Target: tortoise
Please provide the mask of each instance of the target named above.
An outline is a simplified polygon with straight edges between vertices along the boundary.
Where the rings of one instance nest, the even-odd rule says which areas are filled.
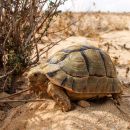
[[[71,100],[79,100],[77,101],[85,100],[93,98],[100,98],[105,96],[110,95],[114,98],[113,99],[117,100],[121,97],[122,91],[122,85],[118,79],[115,67],[109,55],[102,50],[93,46],[89,45],[75,45],[62,49],[55,53],[42,65],[36,69],[32,70],[28,77],[31,86],[42,86],[41,89],[47,92],[61,107],[63,111],[67,111],[71,110]]]

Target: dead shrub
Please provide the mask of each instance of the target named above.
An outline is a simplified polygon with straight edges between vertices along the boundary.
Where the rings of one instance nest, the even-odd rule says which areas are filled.
[[[0,75],[0,80],[4,81],[3,84],[0,88],[3,91],[14,92],[15,90],[12,86],[11,88],[12,83],[17,75],[22,73],[24,68],[28,67],[29,66],[38,62],[39,58],[39,54],[37,46],[38,42],[40,41],[43,36],[47,35],[48,29],[52,23],[54,17],[58,15],[58,14],[57,8],[66,1],[64,0],[56,0],[54,3],[53,0],[47,1],[49,0],[1,0],[0,3],[0,66],[3,71],[3,75],[1,77]],[[34,34],[39,33],[40,28],[43,28],[40,37],[36,38]],[[35,49],[36,54],[36,58],[32,61],[31,57],[32,53]],[[10,86],[10,89],[6,89],[9,88]]]

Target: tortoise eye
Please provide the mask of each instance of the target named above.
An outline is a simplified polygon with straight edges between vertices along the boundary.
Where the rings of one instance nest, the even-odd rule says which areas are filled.
[[[33,75],[36,77],[39,75],[36,73]]]

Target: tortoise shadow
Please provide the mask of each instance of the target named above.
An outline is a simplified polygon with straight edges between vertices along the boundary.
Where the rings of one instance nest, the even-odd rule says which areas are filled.
[[[82,113],[83,112],[85,113],[87,109],[88,114],[90,112],[98,111],[99,112],[103,112],[110,113],[110,114],[115,116],[121,119],[126,121],[130,121],[130,101],[127,99],[122,99],[120,103],[120,105],[115,104],[114,100],[113,99],[108,97],[104,97],[104,98],[95,99],[91,99],[87,100],[90,104],[90,107],[83,108],[81,107],[76,105],[75,107],[79,107],[78,108],[80,107],[80,109],[83,109]]]

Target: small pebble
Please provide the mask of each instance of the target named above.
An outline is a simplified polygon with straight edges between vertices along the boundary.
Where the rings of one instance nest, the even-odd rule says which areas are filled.
[[[90,107],[90,103],[84,100],[82,100],[78,102],[78,105],[84,108],[89,107]]]

